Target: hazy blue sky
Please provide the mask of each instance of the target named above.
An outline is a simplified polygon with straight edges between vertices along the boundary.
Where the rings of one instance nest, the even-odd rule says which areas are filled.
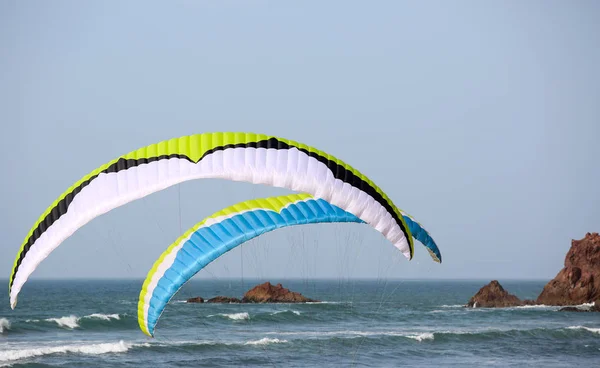
[[[200,273],[202,277],[240,277],[251,277],[552,278],[561,267],[571,240],[600,229],[600,3],[596,1],[380,1],[376,2],[174,1],[6,1],[0,1],[0,110],[3,168],[0,183],[0,277],[7,278],[21,242],[36,219],[66,188],[96,167],[132,149],[177,136],[212,131],[251,131],[281,136],[318,147],[346,161],[373,179],[398,205],[421,221],[437,240],[445,260],[442,265],[434,264],[419,243],[414,260],[409,262],[378,233],[365,225],[327,225],[282,230],[269,234],[231,252]],[[183,230],[215,211],[244,199],[286,193],[280,189],[214,180],[188,182],[129,204],[92,221],[67,240],[39,267],[32,277],[143,277],[161,252],[180,235],[178,193],[180,189]]]

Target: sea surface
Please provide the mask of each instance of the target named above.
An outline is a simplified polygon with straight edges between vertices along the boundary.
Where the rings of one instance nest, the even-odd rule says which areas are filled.
[[[270,280],[323,302],[307,304],[191,304],[183,301],[195,295],[207,298],[219,295],[240,297],[246,290],[264,280],[194,280],[187,284],[170,302],[157,326],[155,339],[147,337],[137,327],[137,300],[142,280],[109,281],[31,281],[25,286],[15,311],[10,310],[7,296],[0,299],[0,366],[27,367],[151,367],[301,366],[444,367],[484,366],[600,367],[600,313],[574,313],[558,312],[556,307],[537,306],[497,309],[468,309],[461,306],[489,280],[470,281],[360,280]],[[543,281],[500,281],[504,287],[521,298],[535,298],[544,285]]]

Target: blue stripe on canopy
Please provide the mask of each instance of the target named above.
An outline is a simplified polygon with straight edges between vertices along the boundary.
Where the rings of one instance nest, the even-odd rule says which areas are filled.
[[[365,223],[360,218],[333,205],[322,199],[309,198],[288,204],[277,212],[271,209],[255,208],[243,212],[233,213],[215,223],[200,227],[190,235],[177,252],[173,262],[159,279],[155,287],[151,291],[151,297],[147,305],[140,300],[140,305],[148,308],[147,315],[141,308],[142,318],[139,323],[146,325],[148,334],[153,337],[156,324],[168,302],[181,287],[197,273],[210,263],[233,248],[265,233],[284,227],[304,224],[344,222],[357,223]],[[407,215],[403,214],[404,219],[409,227],[412,235],[426,247],[432,256],[441,262],[441,255],[436,244],[429,234],[422,226]]]

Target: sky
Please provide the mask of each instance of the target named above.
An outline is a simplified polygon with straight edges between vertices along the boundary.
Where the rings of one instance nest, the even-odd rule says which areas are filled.
[[[419,243],[412,261],[406,260],[379,232],[360,224],[314,225],[277,230],[231,251],[199,273],[198,278],[310,278],[497,279],[522,278],[550,279],[559,271],[572,241],[600,228],[600,22],[600,3],[593,1],[314,1],[292,2],[260,1],[126,1],[0,1],[0,107],[2,174],[0,185],[0,278],[8,278],[22,240],[42,212],[69,186],[97,167],[129,151],[173,137],[215,131],[257,132],[296,140],[333,154],[369,176],[397,205],[420,221],[437,241],[445,262],[435,264]],[[284,189],[218,180],[196,180],[175,186],[113,210],[83,226],[40,265],[31,278],[143,278],[161,253],[186,229],[216,211],[243,200],[289,193]]]

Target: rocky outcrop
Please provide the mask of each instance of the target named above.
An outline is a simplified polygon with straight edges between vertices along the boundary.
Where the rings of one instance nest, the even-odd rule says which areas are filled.
[[[527,304],[533,304],[532,300],[522,301],[514,295],[508,293],[500,284],[497,280],[493,280],[487,285],[481,288],[469,301],[467,305],[469,307],[482,308],[508,307],[519,306]]]
[[[206,301],[206,303],[241,303],[241,300],[237,298],[222,296],[217,296]]]
[[[219,296],[214,297],[206,301],[200,296],[188,299],[187,298],[187,303],[295,303],[316,302],[318,301],[305,297],[298,292],[293,292],[279,284],[274,286],[269,282],[267,282],[256,286],[248,291],[241,300],[235,297]]]
[[[202,297],[198,296],[199,297],[194,297],[189,299],[188,298],[186,302],[189,303],[204,303],[204,299]]]
[[[597,299],[594,303],[594,304],[588,307],[589,306],[571,306],[560,308],[559,311],[576,312],[600,312],[600,299]]]
[[[573,240],[571,247],[566,256],[565,260],[564,267],[556,276],[553,280],[546,284],[542,292],[537,299],[537,304],[554,305],[576,305],[585,303],[589,303],[600,298],[600,235],[597,233],[587,233],[583,239],[579,240]]]
[[[289,289],[285,288],[280,284],[274,286],[269,282],[267,282],[254,287],[245,294],[242,300],[243,303],[296,303],[315,302],[317,301],[305,297],[299,293],[290,291]]]

